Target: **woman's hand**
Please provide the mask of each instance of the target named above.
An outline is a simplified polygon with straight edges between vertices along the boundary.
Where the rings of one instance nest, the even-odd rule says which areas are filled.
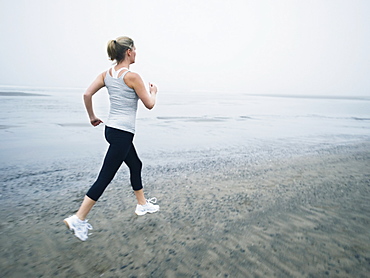
[[[94,117],[95,118],[90,119],[90,123],[95,127],[104,122],[98,118]]]
[[[158,90],[157,86],[152,83],[149,83],[149,86],[150,94],[157,94]]]

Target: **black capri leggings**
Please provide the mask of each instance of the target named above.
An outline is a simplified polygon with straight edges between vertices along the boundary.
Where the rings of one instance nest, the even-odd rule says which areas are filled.
[[[130,178],[132,189],[136,191],[143,189],[141,175],[142,164],[136,152],[133,142],[134,134],[106,126],[105,129],[105,137],[110,145],[106,154],[101,170],[97,179],[86,194],[90,198],[95,201],[99,199],[108,185],[112,180],[123,162],[129,167],[130,173]]]

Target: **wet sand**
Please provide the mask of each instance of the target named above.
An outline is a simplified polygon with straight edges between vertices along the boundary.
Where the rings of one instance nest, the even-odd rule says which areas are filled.
[[[3,168],[1,177],[3,188],[1,195],[1,258],[0,265],[2,277],[367,277],[370,269],[370,141],[360,143],[320,148],[308,153],[291,152],[287,157],[272,156],[263,159],[249,160],[242,156],[220,157],[209,156],[188,163],[149,165],[144,168],[143,173],[146,195],[157,197],[161,209],[159,213],[137,217],[134,213],[135,201],[129,185],[127,170],[123,168],[94,208],[89,217],[94,229],[86,242],[79,241],[65,228],[62,219],[76,211],[90,183],[94,180],[100,165],[100,157],[88,160],[59,161],[54,163]]]

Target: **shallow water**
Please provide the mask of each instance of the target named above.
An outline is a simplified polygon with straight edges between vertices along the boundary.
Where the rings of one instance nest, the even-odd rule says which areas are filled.
[[[274,146],[310,147],[319,144],[338,144],[370,138],[370,98],[342,98],[267,96],[249,95],[245,93],[237,93],[187,92],[181,93],[159,92],[156,107],[150,111],[139,105],[135,143],[140,155],[148,159],[158,160],[158,154],[167,154],[188,152],[204,154],[207,150],[259,148]],[[21,163],[28,163],[33,160],[44,160],[103,155],[107,146],[103,136],[104,125],[94,128],[89,124],[82,99],[82,91],[69,89],[51,90],[31,90],[23,87],[22,89],[2,90],[0,94],[0,110],[3,121],[0,127],[1,144],[0,149],[0,161],[3,166]],[[103,88],[94,98],[95,113],[105,121],[107,117],[109,106],[107,94]]]

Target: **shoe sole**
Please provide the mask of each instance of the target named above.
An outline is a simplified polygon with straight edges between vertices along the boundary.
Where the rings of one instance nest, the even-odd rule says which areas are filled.
[[[137,214],[139,213],[135,212],[136,215],[141,216],[145,215],[147,213],[154,213],[159,211],[159,208],[157,211],[153,211],[153,212],[148,211],[142,214]]]
[[[67,221],[65,220],[63,220],[64,223],[71,232],[71,229]]]

